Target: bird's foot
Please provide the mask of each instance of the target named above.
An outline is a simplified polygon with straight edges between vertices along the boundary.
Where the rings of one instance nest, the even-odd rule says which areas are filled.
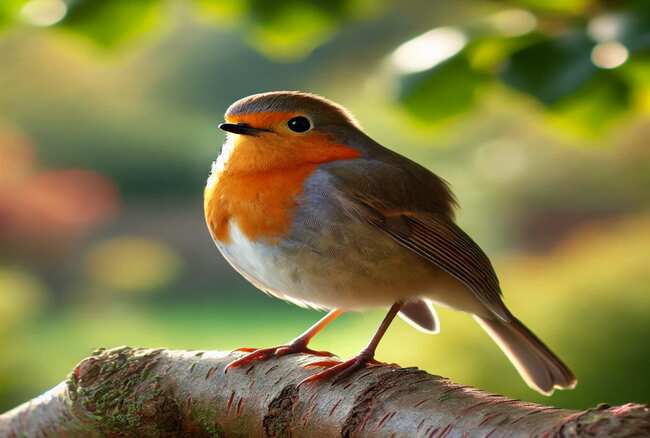
[[[225,367],[224,372],[226,372],[231,369],[245,366],[253,362],[267,360],[273,357],[280,357],[285,355],[301,353],[324,357],[327,356],[335,356],[331,353],[326,351],[319,351],[308,348],[305,341],[299,339],[288,344],[274,347],[257,349],[253,348],[240,348],[233,351],[249,353],[244,356],[231,362]]]
[[[386,365],[374,359],[374,353],[364,350],[356,356],[346,361],[339,361],[327,360],[310,363],[305,368],[327,367],[328,368],[304,379],[298,385],[299,388],[302,384],[326,380],[333,377],[332,384],[333,386],[360,369],[373,366]]]

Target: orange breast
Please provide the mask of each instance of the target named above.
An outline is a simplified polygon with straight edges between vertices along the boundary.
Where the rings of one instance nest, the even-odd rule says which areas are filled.
[[[238,136],[228,141],[234,141],[229,157],[209,180],[205,190],[204,205],[206,220],[210,231],[214,239],[226,243],[230,240],[229,223],[233,218],[244,235],[251,240],[265,239],[273,241],[285,235],[290,227],[298,196],[302,193],[305,181],[320,164],[336,160],[356,158],[361,154],[352,148],[334,143],[321,134],[313,134],[291,137],[270,133],[258,137],[246,136]]]

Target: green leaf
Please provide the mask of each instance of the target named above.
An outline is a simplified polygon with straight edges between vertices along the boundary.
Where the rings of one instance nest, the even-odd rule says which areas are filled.
[[[631,105],[640,113],[646,116],[650,114],[650,56],[637,56],[621,66],[617,71],[621,73],[630,85],[631,101]]]
[[[617,121],[630,109],[632,97],[630,86],[617,72],[604,70],[599,72],[586,84],[578,91],[554,105],[551,110],[556,122],[569,130],[584,136],[597,136]]]
[[[365,14],[371,9],[361,0],[348,1],[344,0],[316,0],[308,2],[296,0],[276,0],[272,2],[264,0],[196,0],[199,10],[203,16],[222,24],[235,20],[242,24],[246,32],[246,37],[249,43],[268,57],[283,60],[293,60],[305,56],[322,43],[333,36],[342,24],[349,20]]]
[[[514,53],[506,63],[502,76],[502,80],[512,87],[535,97],[546,105],[552,105],[564,97],[573,93],[590,80],[597,71],[591,60],[591,53],[594,43],[582,32],[573,32],[556,39],[546,39],[533,44]]]
[[[294,59],[306,55],[333,35],[344,22],[359,14],[362,5],[357,1],[335,0],[315,0],[308,2],[296,0],[276,0],[272,2],[265,0],[249,0],[250,30],[249,41],[259,50],[268,56],[277,58]]]
[[[466,57],[461,53],[424,71],[402,76],[399,81],[399,91],[398,98],[408,112],[417,118],[429,122],[438,122],[443,121],[463,113],[470,109],[476,101],[476,90],[483,81],[484,76],[472,69]]]
[[[222,25],[227,25],[229,20],[239,20],[248,10],[248,4],[246,0],[194,0],[197,8],[197,15],[199,19],[207,19]]]
[[[152,30],[160,22],[162,6],[160,0],[79,0],[69,3],[67,16],[61,22],[60,26],[90,39],[100,46],[106,48],[113,48],[120,45],[133,38]]]
[[[254,20],[249,37],[251,44],[266,55],[271,57],[292,59],[306,55],[333,35],[337,28],[340,17],[328,11],[323,10],[309,3],[303,3],[292,5],[286,5],[293,2],[282,2],[272,9],[267,8],[272,5],[266,2],[266,7],[255,9]]]

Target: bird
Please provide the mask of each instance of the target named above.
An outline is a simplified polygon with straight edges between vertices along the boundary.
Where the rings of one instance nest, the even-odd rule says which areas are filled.
[[[379,308],[390,309],[366,346],[349,360],[324,359],[310,365],[323,368],[299,384],[331,380],[336,384],[360,369],[380,364],[374,357],[377,346],[396,315],[426,333],[437,333],[440,327],[434,304],[470,314],[507,356],[528,386],[547,396],[557,389],[572,389],[576,384],[576,377],[564,363],[505,306],[498,278],[488,256],[455,222],[456,201],[447,182],[433,172],[370,138],[347,109],[319,95],[297,91],[274,91],[250,95],[231,104],[219,128],[226,132],[226,141],[213,165],[204,190],[204,212],[208,230],[219,251],[234,269],[262,292],[298,305],[328,311],[325,316],[299,336],[284,345],[261,349],[242,348],[237,351],[247,353],[227,365],[226,372],[254,362],[288,354],[305,353],[326,357],[332,353],[311,350],[308,342],[343,313]]]

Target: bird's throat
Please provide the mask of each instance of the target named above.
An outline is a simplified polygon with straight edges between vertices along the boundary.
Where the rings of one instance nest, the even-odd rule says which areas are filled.
[[[294,142],[275,139],[244,138],[238,137],[228,139],[213,168],[204,193],[204,209],[207,225],[214,239],[227,244],[230,239],[229,223],[234,220],[244,235],[251,240],[277,240],[286,234],[291,226],[293,213],[303,189],[305,181],[319,165],[336,160],[356,158],[360,155],[357,151],[346,146],[325,142],[315,136],[308,142],[306,137]]]

